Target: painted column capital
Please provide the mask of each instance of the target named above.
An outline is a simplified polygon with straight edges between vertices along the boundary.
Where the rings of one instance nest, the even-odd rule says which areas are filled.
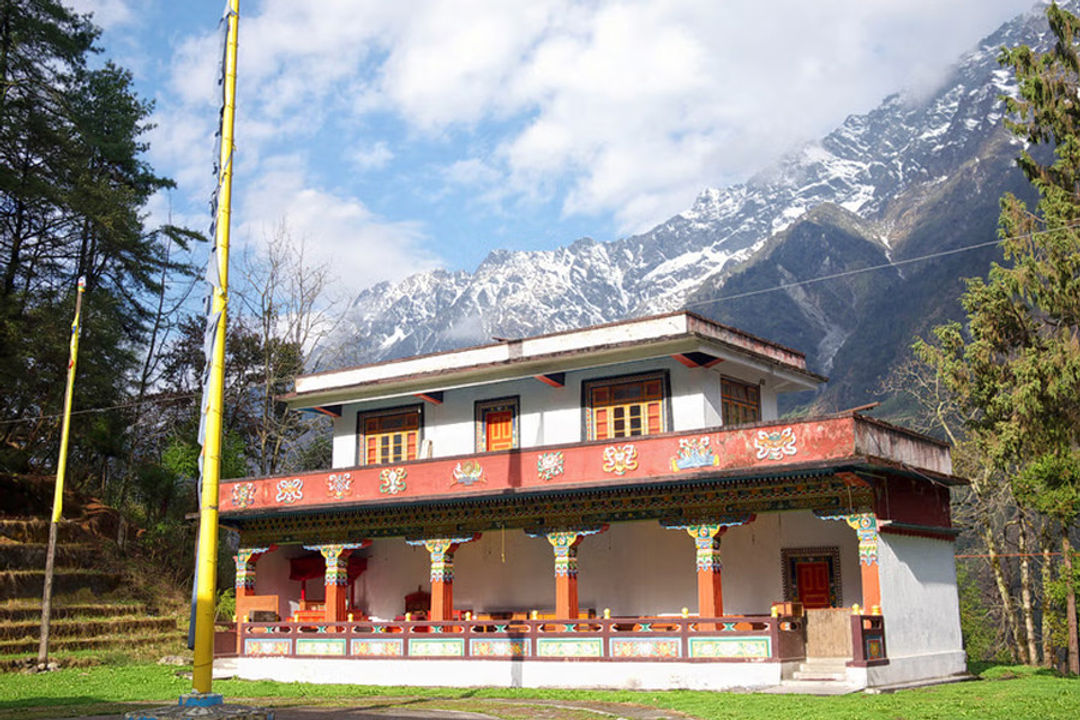
[[[856,513],[844,515],[834,515],[821,511],[815,511],[816,516],[824,520],[837,520],[845,522],[856,531],[859,543],[858,545],[860,564],[869,566],[878,564],[878,525],[876,516],[873,512]]]
[[[430,577],[431,582],[449,583],[453,581],[454,574],[453,567],[453,555],[461,544],[477,540],[481,537],[480,532],[467,536],[415,539],[405,540],[409,545],[422,546],[429,552],[431,562]]]
[[[361,549],[370,545],[371,541],[366,539],[355,543],[342,543],[319,545],[308,545],[302,546],[308,550],[318,551],[324,557],[325,563],[325,573],[324,584],[328,586],[335,585],[343,586],[347,584],[347,576],[348,558],[353,550]]]
[[[261,555],[276,549],[276,545],[270,545],[265,547],[257,547],[239,548],[234,558],[236,571],[235,588],[238,595],[242,591],[254,591],[255,583],[255,570],[257,560]]]
[[[555,576],[577,577],[577,546],[584,537],[605,532],[608,528],[607,524],[596,526],[546,531],[533,532],[527,533],[535,537],[542,536],[546,538],[553,548],[555,563]]]
[[[756,519],[756,514],[751,514],[724,516],[719,516],[700,523],[684,524],[679,521],[662,521],[662,525],[669,529],[685,530],[695,542],[696,554],[696,567],[699,572],[719,572],[723,568],[719,555],[721,536],[731,527],[748,524]]]

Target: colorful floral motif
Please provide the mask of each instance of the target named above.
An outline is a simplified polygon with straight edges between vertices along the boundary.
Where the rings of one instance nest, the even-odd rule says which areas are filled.
[[[549,481],[564,473],[564,456],[562,451],[554,451],[539,454],[537,462],[537,468],[538,478],[542,481]]]
[[[630,658],[675,658],[681,656],[681,641],[677,638],[611,638],[611,657]]]
[[[303,478],[280,479],[277,484],[277,492],[275,500],[280,503],[291,504],[300,500],[303,498]]]
[[[677,471],[710,466],[715,466],[719,464],[719,458],[710,445],[710,439],[707,435],[696,438],[683,438],[679,440],[679,446],[677,455],[671,459],[671,466],[673,471]]]
[[[603,657],[603,640],[599,638],[577,638],[573,639],[539,638],[537,642],[537,657]]]
[[[485,483],[486,481],[482,467],[476,460],[465,460],[467,461],[457,463],[453,472],[454,479],[450,486],[459,485],[468,487],[480,483]]]
[[[632,443],[619,446],[609,446],[604,450],[603,457],[604,461],[602,468],[605,472],[612,473],[621,476],[628,472],[638,468],[637,449]]]
[[[351,473],[343,473],[341,474],[330,474],[326,481],[328,494],[335,499],[341,500],[347,495],[351,494]]]
[[[885,658],[885,653],[882,638],[877,636],[865,637],[865,643],[864,652],[866,660],[875,660]]]
[[[481,640],[471,639],[470,644],[470,654],[475,657],[528,657],[532,642],[528,639],[499,639]]]
[[[766,637],[732,638],[691,637],[689,641],[689,653],[691,658],[770,658],[771,650],[770,639]]]
[[[296,655],[323,656],[345,656],[346,647],[344,638],[336,639],[297,638],[296,643]]]
[[[364,640],[352,639],[350,649],[350,655],[355,656],[381,657],[392,656],[399,657],[403,655],[403,641],[399,639],[376,639]]]
[[[444,638],[426,638],[424,639],[409,639],[409,656],[446,657],[464,657],[464,639]]]
[[[255,502],[256,488],[255,483],[249,482],[237,483],[232,486],[231,501],[234,507],[239,508],[245,508],[250,506]]]
[[[379,476],[381,481],[378,491],[382,494],[396,495],[403,492],[407,489],[406,478],[408,473],[406,468],[402,467],[396,468],[386,468],[381,471]]]
[[[763,430],[759,430],[753,442],[754,446],[757,450],[756,456],[757,460],[781,460],[786,456],[793,456],[797,454],[796,435],[790,426],[778,432],[767,432]]]
[[[287,639],[283,640],[275,639],[271,640],[267,639],[255,639],[249,638],[245,640],[244,651],[244,655],[255,656],[274,656],[289,655],[291,651],[291,641]]]

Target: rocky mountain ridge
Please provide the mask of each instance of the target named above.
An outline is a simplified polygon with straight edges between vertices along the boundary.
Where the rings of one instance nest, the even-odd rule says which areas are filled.
[[[1048,34],[1042,14],[1037,8],[1004,25],[963,56],[937,89],[920,97],[895,93],[866,115],[852,115],[834,132],[797,150],[741,185],[704,189],[691,208],[643,234],[604,243],[585,238],[552,251],[493,251],[473,273],[437,271],[418,273],[398,283],[381,283],[359,293],[335,335],[335,365],[356,364],[488,342],[492,336],[519,337],[686,307],[806,351],[812,368],[833,374],[834,383],[817,404],[861,403],[917,332],[956,314],[962,277],[984,273],[995,249],[951,255],[939,262],[922,262],[867,272],[862,270],[993,239],[1001,192],[1030,193],[1014,164],[1015,142],[1002,127],[1002,94],[1015,92],[1011,74],[996,63],[1001,46],[1045,44]],[[787,288],[732,300],[723,299],[781,286]],[[835,282],[805,282],[844,272]]]

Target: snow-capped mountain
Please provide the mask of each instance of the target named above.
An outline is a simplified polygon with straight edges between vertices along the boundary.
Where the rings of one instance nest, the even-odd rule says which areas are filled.
[[[831,372],[844,388],[835,401],[861,398],[880,371],[859,373],[853,356],[879,356],[882,340],[866,353],[868,339],[879,335],[881,322],[906,335],[888,339],[888,352],[893,354],[931,321],[954,315],[960,276],[984,273],[988,252],[958,255],[945,262],[921,263],[755,296],[755,300],[722,301],[733,294],[873,266],[994,237],[997,200],[1003,190],[1026,193],[1026,184],[1013,167],[1014,141],[1003,129],[1000,95],[1014,92],[1012,76],[996,62],[1001,46],[1042,45],[1049,34],[1040,8],[1007,23],[962,57],[938,89],[918,97],[902,93],[889,96],[869,114],[852,116],[827,137],[804,146],[741,185],[704,189],[691,208],[645,233],[604,244],[585,238],[557,250],[525,252],[493,251],[473,273],[436,271],[416,274],[399,283],[381,283],[358,294],[334,338],[338,364],[367,362],[574,327],[686,307],[806,350],[814,367]],[[906,306],[896,306],[896,296],[914,294]],[[903,323],[894,319],[897,312],[911,315]]]

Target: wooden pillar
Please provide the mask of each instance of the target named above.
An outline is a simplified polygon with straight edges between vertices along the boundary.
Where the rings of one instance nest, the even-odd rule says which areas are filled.
[[[430,575],[431,597],[429,620],[436,621],[447,621],[453,619],[453,556],[460,545],[480,538],[480,532],[470,536],[434,538],[406,541],[413,545],[422,545],[428,550],[430,557]]]
[[[720,558],[721,537],[726,531],[728,527],[714,524],[689,525],[686,529],[695,542],[698,595],[698,617],[719,617],[724,614],[722,585],[722,564]]]
[[[276,549],[274,545],[266,547],[240,548],[234,558],[236,570],[235,583],[235,595],[237,599],[255,595],[256,567],[256,562],[261,555]]]
[[[325,563],[324,585],[325,589],[324,602],[325,602],[324,621],[343,621],[347,619],[347,575],[348,559],[352,551],[366,547],[370,544],[371,540],[364,540],[358,543],[350,543],[304,546],[307,550],[316,550],[324,557]]]
[[[577,578],[578,574],[577,557],[577,548],[584,536],[606,532],[607,525],[593,527],[554,531],[542,533],[552,546],[554,554],[554,569],[556,585],[556,604],[555,613],[557,619],[578,619],[579,612]]]
[[[720,548],[721,538],[729,527],[747,524],[756,518],[754,514],[714,518],[711,522],[692,524],[681,524],[677,521],[661,521],[666,528],[685,530],[695,542],[695,559],[698,593],[698,617],[719,617],[724,615],[722,584],[722,564],[720,558]],[[712,626],[702,626],[698,629],[712,629]]]
[[[862,605],[864,612],[871,613],[875,607],[880,611],[881,601],[878,549],[879,536],[876,515],[870,512],[845,515],[828,515],[816,513],[821,519],[842,520],[855,530],[858,538],[859,561],[861,574],[862,596]]]

